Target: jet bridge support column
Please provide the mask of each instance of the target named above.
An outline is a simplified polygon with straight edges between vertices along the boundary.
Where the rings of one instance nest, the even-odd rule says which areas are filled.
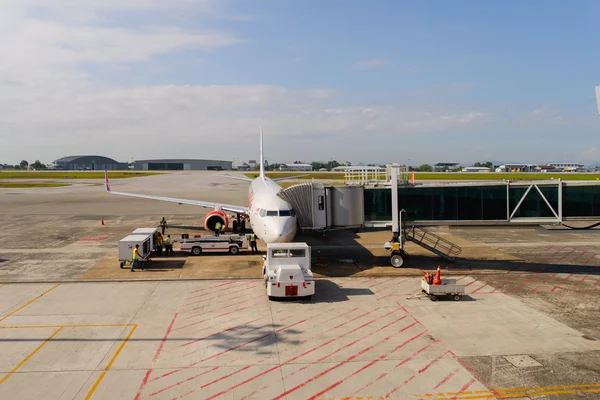
[[[391,192],[392,208],[392,231],[393,235],[392,240],[394,242],[400,242],[399,236],[400,232],[399,212],[398,207],[399,207],[398,200],[398,169],[393,164],[390,169],[391,175],[391,186],[392,194]]]

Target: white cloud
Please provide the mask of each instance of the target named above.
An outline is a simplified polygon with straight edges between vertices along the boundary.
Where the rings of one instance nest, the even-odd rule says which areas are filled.
[[[530,116],[536,119],[548,121],[557,121],[562,119],[562,112],[560,108],[556,106],[547,104],[537,108],[530,112]]]
[[[356,62],[354,66],[355,66],[356,69],[361,69],[361,70],[378,68],[387,65],[387,61],[378,59],[372,59],[368,60],[364,60]]]

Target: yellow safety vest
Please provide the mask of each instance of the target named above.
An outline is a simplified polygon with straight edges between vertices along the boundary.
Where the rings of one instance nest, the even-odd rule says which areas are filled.
[[[166,220],[162,219],[164,220],[161,220],[160,224],[161,226],[165,226],[166,224]]]
[[[138,260],[139,258],[139,252],[137,248],[134,248],[133,250],[133,254],[132,259],[134,260]]]
[[[170,238],[168,238],[165,240],[165,244],[168,246],[171,245],[171,241]]]
[[[256,240],[256,236],[253,232],[250,236],[250,240],[251,242],[255,242]]]

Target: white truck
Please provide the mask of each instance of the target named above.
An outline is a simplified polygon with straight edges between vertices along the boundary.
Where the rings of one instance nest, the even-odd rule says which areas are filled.
[[[311,269],[311,248],[305,243],[272,243],[267,245],[267,254],[263,256],[264,263],[262,272],[269,299],[277,297],[303,297],[310,299],[315,292],[315,283]]]
[[[148,258],[152,252],[152,234],[149,233],[145,234],[131,234],[125,237],[118,242],[118,259],[120,262],[120,268],[123,268],[126,263],[132,261],[133,251],[136,244],[139,245],[139,254],[144,259]]]
[[[204,253],[227,252],[233,255],[237,254],[241,251],[247,251],[249,248],[249,241],[247,235],[226,235],[214,236],[210,235],[202,236],[198,235],[191,238],[187,237],[180,239],[175,239],[175,241],[180,243],[180,251],[188,252],[195,256],[198,256]]]

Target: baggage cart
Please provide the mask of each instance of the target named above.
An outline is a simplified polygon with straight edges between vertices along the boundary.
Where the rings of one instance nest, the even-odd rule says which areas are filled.
[[[441,279],[442,283],[443,284],[437,285],[430,284],[422,278],[421,283],[422,295],[429,297],[433,301],[437,301],[440,296],[452,296],[453,300],[457,301],[461,300],[462,295],[465,293],[465,285],[457,284],[455,279]]]
[[[132,259],[133,250],[136,244],[139,245],[139,253],[142,259],[147,259],[151,255],[152,249],[151,243],[152,243],[152,234],[130,234],[119,241],[118,246],[118,259],[120,262],[120,268],[123,268],[127,262],[131,263]]]

